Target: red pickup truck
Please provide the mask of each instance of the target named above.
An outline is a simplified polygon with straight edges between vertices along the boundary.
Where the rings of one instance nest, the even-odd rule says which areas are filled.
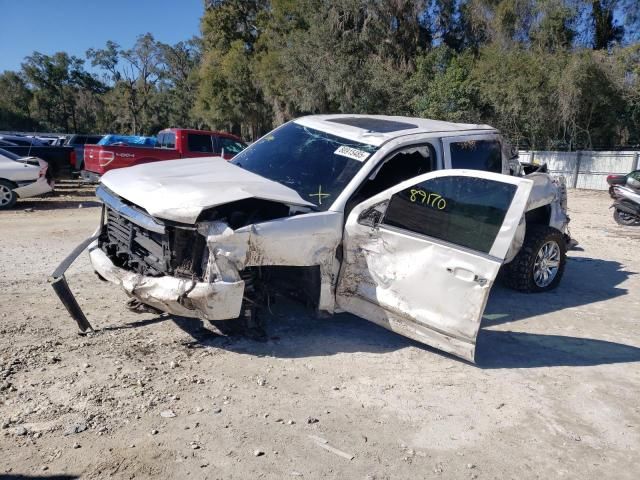
[[[245,148],[246,144],[237,136],[223,132],[173,128],[160,131],[157,136],[157,147],[119,145],[86,145],[84,152],[84,168],[80,174],[85,181],[94,182],[99,181],[100,176],[112,169],[121,168],[149,162],[197,157],[216,156],[221,156],[226,159],[230,159]]]

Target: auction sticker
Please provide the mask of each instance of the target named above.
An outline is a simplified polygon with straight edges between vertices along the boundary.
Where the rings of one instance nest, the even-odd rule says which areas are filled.
[[[370,153],[365,151],[350,147],[346,146],[340,146],[333,154],[339,155],[353,159],[362,162],[366,160],[370,155]]]

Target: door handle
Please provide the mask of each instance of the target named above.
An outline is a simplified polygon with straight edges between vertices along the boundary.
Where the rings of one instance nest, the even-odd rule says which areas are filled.
[[[460,267],[450,268],[452,267],[447,267],[447,271],[462,280],[470,282],[472,281],[477,283],[481,286],[487,285],[488,279],[481,277],[470,270]]]

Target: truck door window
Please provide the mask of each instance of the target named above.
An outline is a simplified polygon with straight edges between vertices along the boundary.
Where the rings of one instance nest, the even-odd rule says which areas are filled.
[[[486,253],[490,251],[517,189],[516,185],[479,178],[455,176],[435,178],[412,186],[393,195],[386,210],[382,223],[387,225],[406,230]]]
[[[369,177],[347,203],[345,210],[345,216],[356,205],[373,196],[406,180],[434,170],[436,163],[436,154],[434,148],[429,144],[402,149],[391,154],[380,163]]]
[[[469,141],[453,142],[450,145],[451,163],[453,169],[468,169],[479,170],[497,173],[502,173],[502,155],[500,142],[496,140],[467,140]]]
[[[201,134],[187,134],[187,140],[189,151],[194,152],[213,153],[213,144],[211,135]]]

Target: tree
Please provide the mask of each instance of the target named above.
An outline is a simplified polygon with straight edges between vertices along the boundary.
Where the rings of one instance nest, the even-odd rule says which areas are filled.
[[[534,22],[531,28],[530,37],[532,45],[537,48],[549,52],[555,52],[570,49],[576,36],[575,26],[576,20],[576,9],[567,4],[566,0],[543,0],[538,2],[534,10],[538,20]]]
[[[496,127],[506,134],[514,145],[522,145],[534,148],[554,148],[555,139],[562,138],[557,102],[558,83],[566,61],[566,54],[552,54],[527,50],[522,48],[506,50],[496,46],[483,48],[471,74],[473,87],[478,91],[479,101],[482,105],[483,121]]]
[[[586,50],[572,56],[567,65],[563,70],[558,87],[558,101],[560,114],[563,125],[563,131],[570,149],[577,148],[588,149],[594,146],[600,147],[610,144],[612,140],[619,136],[618,119],[623,115],[624,103],[621,91],[612,79],[610,61],[608,56]]]
[[[36,130],[38,126],[37,122],[32,118],[30,105],[33,98],[33,95],[22,76],[14,72],[6,71],[0,74],[0,102],[0,129]]]
[[[164,67],[161,47],[151,34],[147,33],[138,37],[132,49],[122,49],[116,42],[108,41],[104,49],[89,49],[86,54],[93,66],[103,69],[105,79],[122,95],[112,98],[117,101],[111,106],[117,111],[123,112],[125,116],[116,114],[120,126],[133,134],[152,133],[163,120],[157,118],[158,111],[152,111],[153,97],[156,93],[156,87],[162,76]]]
[[[219,128],[226,128],[234,132],[254,139],[268,128],[271,122],[269,109],[265,104],[262,93],[255,80],[252,66],[255,55],[255,44],[259,35],[257,24],[258,16],[267,8],[267,2],[260,0],[229,0],[208,2],[201,24],[205,53],[201,64],[199,88],[197,99],[197,111],[209,125]]]
[[[624,35],[624,29],[621,25],[617,25],[614,19],[615,8],[619,2],[616,0],[591,0],[592,7],[593,37],[593,48],[597,50],[604,49],[608,49],[612,44],[620,42]]]
[[[413,114],[423,117],[459,122],[479,122],[482,116],[479,101],[479,93],[472,82],[471,75],[474,68],[475,60],[470,52],[460,55],[448,48],[443,46],[433,50],[419,58],[416,72],[408,83],[407,88],[414,94],[411,101]]]
[[[84,131],[85,126],[80,123],[76,106],[76,98],[79,92],[83,89],[96,94],[104,91],[104,86],[96,79],[84,70],[84,61],[63,52],[58,52],[51,56],[36,52],[27,57],[22,65],[22,72],[27,83],[33,91],[33,103],[34,114],[40,118],[42,124],[45,128],[55,130],[60,129],[66,132]]]
[[[198,81],[198,69],[201,59],[201,46],[199,40],[194,38],[188,41],[178,43],[174,45],[159,43],[164,69],[160,85],[160,90],[162,101],[167,107],[168,126],[179,127],[195,126],[197,120],[193,111],[197,93]]]

